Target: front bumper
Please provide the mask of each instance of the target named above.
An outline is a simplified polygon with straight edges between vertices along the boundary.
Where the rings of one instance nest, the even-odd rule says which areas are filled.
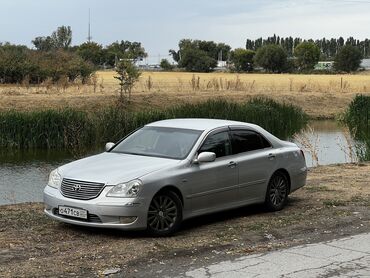
[[[45,207],[44,211],[46,215],[56,220],[72,224],[91,227],[104,228],[112,228],[126,230],[136,229],[134,230],[146,229],[147,223],[147,213],[149,205],[144,198],[121,198],[105,197],[110,188],[105,188],[97,198],[90,200],[78,200],[64,197],[59,190],[48,186],[46,186],[44,190],[44,201]],[[59,215],[58,210],[58,206],[65,206],[88,210],[88,220]],[[128,223],[122,223],[122,219],[128,219],[124,217],[136,217],[135,221]]]

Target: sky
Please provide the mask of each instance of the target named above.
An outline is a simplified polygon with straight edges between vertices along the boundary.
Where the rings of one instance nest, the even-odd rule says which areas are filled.
[[[168,49],[177,49],[178,41],[184,38],[208,40],[228,43],[232,48],[245,47],[246,38],[254,39],[274,35],[317,39],[324,37],[328,38],[341,36],[346,37],[352,36],[358,39],[370,38],[370,0],[217,0],[188,0],[184,1],[168,0],[35,0],[0,0],[0,42],[8,42],[32,46],[31,42],[36,36],[48,36],[61,25],[71,26],[73,33],[73,39],[72,44],[80,44],[86,41],[88,36],[88,16],[90,8],[91,20],[91,33],[93,41],[103,45],[122,40],[137,41],[141,42],[148,54],[148,63],[158,63],[159,59],[168,58]]]

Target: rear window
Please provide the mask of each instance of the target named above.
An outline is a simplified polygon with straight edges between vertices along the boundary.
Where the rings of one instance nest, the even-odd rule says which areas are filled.
[[[271,147],[271,145],[263,136],[256,132],[248,130],[233,130],[229,133],[231,133],[232,143],[232,148],[233,154],[237,154],[239,153],[262,149]]]

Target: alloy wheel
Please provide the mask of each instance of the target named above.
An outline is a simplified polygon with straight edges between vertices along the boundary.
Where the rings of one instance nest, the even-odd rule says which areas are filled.
[[[171,196],[167,195],[156,195],[153,199],[150,205],[148,213],[148,224],[151,230],[158,232],[164,232],[168,231],[177,223],[179,211],[178,206]]]

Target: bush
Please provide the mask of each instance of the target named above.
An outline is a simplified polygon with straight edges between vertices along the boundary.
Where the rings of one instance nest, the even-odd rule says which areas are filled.
[[[78,78],[80,78],[84,81],[89,78],[94,69],[92,64],[83,60],[83,59],[76,54],[63,50],[56,50],[48,52],[30,50],[26,47],[6,44],[1,46],[0,47],[0,83],[20,83],[25,80],[33,84],[37,84],[49,79],[55,82],[65,78],[72,82]]]
[[[165,71],[172,71],[174,67],[167,59],[162,59],[160,63],[160,67]]]

